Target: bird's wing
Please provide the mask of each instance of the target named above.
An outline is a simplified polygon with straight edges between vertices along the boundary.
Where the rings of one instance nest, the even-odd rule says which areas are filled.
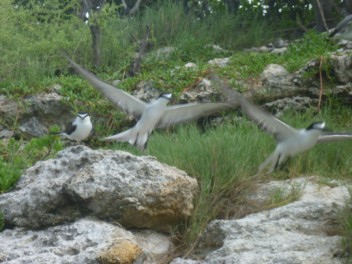
[[[254,105],[245,98],[242,95],[239,99],[243,112],[252,119],[255,123],[268,133],[272,134],[277,142],[280,142],[295,135],[298,131],[275,117],[271,114],[258,106]]]
[[[125,112],[130,115],[132,115],[137,119],[139,119],[143,112],[146,106],[146,103],[134,97],[126,92],[115,87],[101,80],[93,74],[89,72],[76,63],[70,58],[66,55],[64,55],[68,60],[76,71],[87,80],[88,80],[93,87],[100,92],[111,102],[117,107]]]
[[[76,122],[70,122],[65,128],[64,134],[65,133],[69,135],[74,132],[77,127],[78,126],[74,123]]]
[[[293,136],[297,133],[297,130],[293,128],[276,118],[274,116],[258,106],[255,105],[248,101],[242,94],[231,88],[219,78],[216,74],[212,74],[211,79],[216,84],[221,88],[222,92],[227,98],[231,102],[236,104],[240,104],[243,112],[250,118],[259,126],[267,132],[273,135],[277,142],[284,140]]]
[[[337,141],[351,140],[352,138],[352,133],[325,133],[321,135],[320,135],[317,142],[320,143],[336,142]]]
[[[352,15],[347,15],[349,16],[346,16],[343,20],[338,23],[334,29],[329,35],[329,37],[332,37],[341,31],[349,25],[349,24],[352,20]]]
[[[166,107],[165,111],[160,120],[156,126],[156,128],[161,128],[166,127],[180,123],[189,121],[194,120],[202,116],[210,115],[210,114],[223,111],[224,110],[228,110],[234,107],[234,105],[226,102],[222,102],[220,103],[193,103],[181,105],[177,105]]]

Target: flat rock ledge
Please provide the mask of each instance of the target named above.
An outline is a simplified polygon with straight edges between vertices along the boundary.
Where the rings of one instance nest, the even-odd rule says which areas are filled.
[[[101,150],[93,150],[81,145],[68,148],[58,153],[56,158],[38,162],[24,173],[13,190],[0,196],[0,209],[3,213],[6,227],[23,227],[29,229],[38,229],[65,224],[87,216],[117,222],[127,228],[146,228],[161,231],[169,231],[170,227],[185,220],[190,216],[193,209],[193,200],[198,190],[197,181],[178,169],[158,162],[154,157],[146,156],[139,157],[123,151]]]
[[[173,249],[173,245],[168,237],[153,231],[147,230],[135,232],[128,231],[116,225],[92,218],[83,218],[72,223],[51,227],[41,230],[29,230],[22,228],[6,229],[0,233],[0,262],[10,264],[41,263],[58,263],[95,264],[99,263],[110,264],[118,264],[141,263],[148,264],[163,263],[169,251]]]
[[[199,242],[196,254],[192,259],[175,258],[171,263],[176,264],[220,264],[255,264],[259,263],[264,264],[274,263],[291,264],[340,264],[345,263],[342,251],[342,238],[333,232],[336,219],[340,209],[344,206],[349,196],[348,186],[337,182],[319,183],[319,177],[306,177],[283,181],[275,181],[264,184],[251,199],[257,202],[266,200],[275,193],[280,193],[284,195],[299,191],[299,198],[293,202],[273,209],[249,215],[241,219],[229,220],[216,220],[209,223]]]

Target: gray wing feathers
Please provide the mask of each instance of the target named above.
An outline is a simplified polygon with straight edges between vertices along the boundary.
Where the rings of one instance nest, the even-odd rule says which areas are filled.
[[[352,15],[347,15],[349,16],[346,16],[343,20],[338,23],[334,29],[329,35],[331,37],[335,35],[340,31],[347,27],[351,22],[352,20]]]
[[[267,112],[263,109],[255,105],[250,102],[240,93],[231,88],[220,80],[216,75],[212,75],[212,80],[217,83],[220,87],[224,95],[227,96],[230,101],[236,102],[241,105],[242,111],[250,118],[259,126],[267,132],[273,135],[275,139],[279,142],[288,137],[292,136],[296,133],[295,129],[289,126],[273,116],[273,115]]]
[[[319,136],[317,143],[326,143],[339,141],[350,140],[352,139],[352,134],[350,133],[333,133],[329,134],[324,134]]]
[[[246,99],[242,95],[239,100],[242,107],[242,111],[247,115],[264,130],[273,135],[276,141],[280,142],[285,139],[290,137],[297,133],[297,130],[289,126],[272,115],[259,107],[251,103]]]
[[[234,107],[234,105],[229,103],[189,103],[191,104],[178,105],[167,107],[165,111],[160,120],[156,126],[156,128],[163,128],[172,125],[197,119],[201,117],[225,110],[228,110]]]
[[[110,101],[117,107],[130,115],[133,115],[138,120],[145,108],[146,104],[140,100],[121,90],[101,80],[97,77],[80,66],[67,56],[65,56],[69,61],[75,70],[82,76],[89,81],[92,86],[100,92]]]

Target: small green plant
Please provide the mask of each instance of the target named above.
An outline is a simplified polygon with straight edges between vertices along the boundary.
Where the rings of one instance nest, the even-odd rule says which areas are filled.
[[[277,207],[283,206],[292,202],[298,199],[301,195],[302,190],[302,186],[295,184],[291,186],[290,190],[287,190],[287,188],[275,188],[271,191],[269,196],[264,205],[265,209],[271,209]]]
[[[20,177],[24,169],[28,168],[36,162],[50,157],[58,151],[62,149],[63,146],[61,140],[55,140],[53,136],[50,135],[39,138],[33,138],[27,143],[20,141],[16,141],[15,139],[11,139],[7,142],[0,141],[0,154],[0,193],[7,191],[15,184]]]

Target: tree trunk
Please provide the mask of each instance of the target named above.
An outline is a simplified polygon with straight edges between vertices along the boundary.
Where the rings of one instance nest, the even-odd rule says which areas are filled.
[[[345,0],[344,3],[345,11],[346,9],[347,13],[346,15],[348,14],[352,14],[352,0]]]
[[[92,38],[92,43],[93,61],[93,65],[96,67],[100,66],[101,60],[101,33],[99,23],[98,25],[97,21],[94,21],[89,27],[91,32]]]
[[[316,26],[315,27],[317,31],[322,32],[326,31],[331,27],[333,26],[333,13],[336,8],[336,4],[335,4],[334,0],[313,0],[312,2],[313,8],[315,15]]]
[[[92,38],[92,49],[93,65],[97,67],[100,66],[101,60],[101,32],[99,24],[97,20],[99,18],[95,17],[91,18],[91,16],[87,17],[86,14],[92,14],[92,12],[99,12],[102,8],[106,1],[107,0],[80,0],[81,8],[79,15],[82,20],[86,22],[87,20],[89,26]]]

